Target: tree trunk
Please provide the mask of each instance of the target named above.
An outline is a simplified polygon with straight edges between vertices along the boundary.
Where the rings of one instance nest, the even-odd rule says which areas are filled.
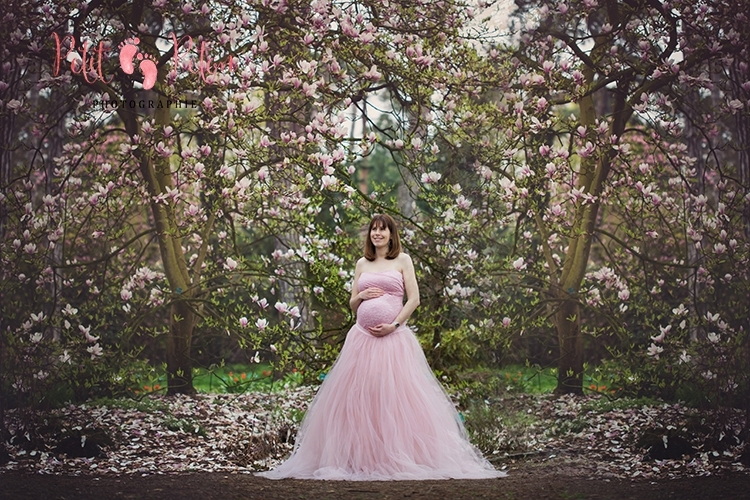
[[[747,192],[750,187],[750,121],[745,113],[737,113],[736,118],[738,133],[738,166],[740,182]],[[750,433],[750,378],[747,374],[750,367],[750,318],[747,318],[744,326],[746,330],[744,342],[745,348],[746,397],[744,398],[745,414],[745,419],[744,430]],[[746,240],[750,240],[750,204],[746,203],[742,216],[745,236]]]
[[[172,293],[178,296],[171,306],[170,325],[167,342],[167,363],[168,395],[179,394],[191,394],[195,392],[192,383],[192,365],[191,348],[196,316],[191,308],[190,301],[200,293],[197,288],[192,288],[193,283],[179,232],[174,201],[158,202],[156,198],[174,187],[174,179],[170,168],[169,159],[153,156],[142,148],[138,148],[134,153],[139,163],[139,169],[151,199],[150,205],[157,236],[160,255],[166,278]],[[160,91],[160,82],[166,78],[166,66],[161,66],[154,91],[150,93],[161,103],[155,110],[154,115],[157,130],[163,130],[172,120],[166,97]],[[138,114],[134,111],[127,108],[119,108],[118,112],[130,137],[142,136]],[[125,94],[125,100],[135,99],[137,91],[132,90]],[[197,285],[199,272],[199,267],[195,274]]]
[[[688,154],[695,159],[695,176],[691,183],[692,192],[698,195],[711,195],[706,189],[706,162],[704,148],[704,136],[700,126],[694,125],[700,121],[700,111],[686,107],[685,112],[688,117],[683,136],[686,143]],[[696,247],[696,242],[686,234],[689,227],[685,227],[685,241],[687,253],[687,263],[689,267],[685,272],[691,296],[688,305],[691,317],[699,317],[705,314],[706,306],[699,301],[703,294],[704,283],[697,279],[696,271],[703,257],[702,250]],[[698,340],[701,325],[691,325],[689,329],[689,337],[692,342]],[[717,90],[709,98],[712,105],[718,106],[721,98]],[[702,102],[697,92],[693,92],[688,102]],[[690,211],[694,211],[694,201],[690,200]]]
[[[195,322],[195,315],[190,306],[188,300],[180,300],[173,303],[171,307],[170,328],[167,351],[167,363],[168,395],[181,394],[194,394],[195,390],[193,386],[192,375],[193,361],[191,355],[192,334]]]
[[[559,297],[562,301],[554,319],[558,336],[560,357],[558,364],[558,383],[555,392],[559,394],[583,394],[583,344],[580,326],[580,314],[578,301],[569,297]],[[558,293],[563,296],[564,291]]]

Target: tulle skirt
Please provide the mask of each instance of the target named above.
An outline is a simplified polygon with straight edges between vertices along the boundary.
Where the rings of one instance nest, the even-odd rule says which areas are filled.
[[[406,480],[460,478],[490,478],[506,476],[503,472],[497,471],[469,442],[462,422],[452,403],[428,365],[420,345],[410,329],[404,325],[391,334],[380,338],[371,335],[357,324],[349,332],[339,357],[327,375],[302,422],[292,455],[276,469],[258,474],[274,480],[287,477],[332,480]]]

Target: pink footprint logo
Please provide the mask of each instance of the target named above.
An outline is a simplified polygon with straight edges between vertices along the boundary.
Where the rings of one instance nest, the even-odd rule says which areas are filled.
[[[133,37],[120,44],[119,60],[121,69],[128,75],[133,74],[135,70],[134,59],[140,61],[138,67],[143,76],[143,88],[146,90],[152,89],[157,79],[158,70],[155,62],[152,56],[148,54],[144,54],[139,51],[138,45],[140,41],[138,37]]]
[[[127,75],[133,74],[135,69],[133,63],[133,59],[139,50],[137,46],[140,41],[138,37],[136,37],[129,39],[119,45],[120,50],[119,55],[120,67]]]
[[[139,69],[144,76],[143,87],[146,90],[151,89],[154,85],[156,81],[158,71],[154,60],[152,56],[148,54],[143,54],[139,53],[136,58],[140,60]]]

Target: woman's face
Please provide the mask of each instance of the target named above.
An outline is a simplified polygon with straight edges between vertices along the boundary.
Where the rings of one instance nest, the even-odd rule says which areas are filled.
[[[377,224],[374,224],[370,231],[370,238],[375,248],[387,247],[391,237],[391,233],[389,228],[385,225],[381,227]]]

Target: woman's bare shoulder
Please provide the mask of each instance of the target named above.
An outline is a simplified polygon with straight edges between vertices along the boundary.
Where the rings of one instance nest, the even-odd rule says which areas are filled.
[[[403,252],[402,252],[397,256],[397,261],[401,263],[406,264],[412,265],[412,258],[407,254]]]
[[[361,257],[356,263],[355,267],[355,271],[361,270],[366,263],[368,262],[366,258],[365,257]]]
[[[414,269],[412,258],[408,254],[401,252],[396,259],[397,264],[399,269],[402,273],[407,272]]]

